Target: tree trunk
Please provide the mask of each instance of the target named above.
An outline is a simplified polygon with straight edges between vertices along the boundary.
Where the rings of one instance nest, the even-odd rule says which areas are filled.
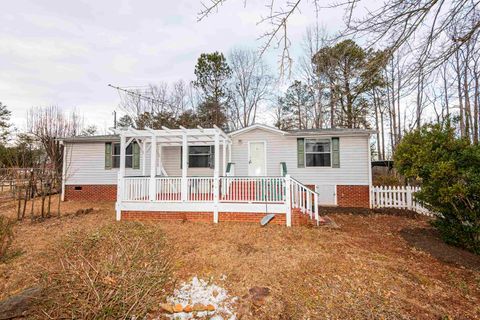
[[[465,137],[465,126],[464,117],[463,100],[461,74],[459,53],[458,52],[455,54],[455,58],[456,66],[455,70],[457,74],[457,86],[459,105],[459,109],[460,129],[460,135],[461,137]]]
[[[373,89],[373,100],[375,115],[375,124],[376,132],[377,152],[379,161],[381,158],[382,160],[380,141],[380,137],[379,118],[378,109],[379,109],[377,100],[376,93],[375,89]]]

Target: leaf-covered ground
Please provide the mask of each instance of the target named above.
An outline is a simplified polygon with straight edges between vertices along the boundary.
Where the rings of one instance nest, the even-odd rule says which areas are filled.
[[[422,318],[431,319],[447,318],[470,319],[480,318],[480,257],[444,244],[424,218],[378,214],[351,214],[347,212],[329,215],[339,224],[339,229],[272,226],[262,227],[252,224],[225,223],[217,225],[201,223],[175,222],[147,223],[148,227],[161,230],[173,255],[172,283],[185,281],[195,276],[215,282],[227,289],[230,294],[239,298],[236,308],[238,316],[244,319],[326,319],[365,318],[404,319]],[[14,249],[21,252],[4,264],[0,264],[0,299],[41,282],[39,277],[58,267],[58,260],[51,249],[65,240],[66,235],[75,230],[94,232],[107,225],[115,224],[113,203],[96,203],[68,202],[62,204],[63,212],[73,212],[80,208],[94,207],[94,212],[86,215],[55,218],[39,223],[21,222],[15,228]],[[256,286],[270,288],[270,295],[260,303],[253,304],[248,295],[249,289]],[[15,216],[13,206],[4,206],[0,214]]]

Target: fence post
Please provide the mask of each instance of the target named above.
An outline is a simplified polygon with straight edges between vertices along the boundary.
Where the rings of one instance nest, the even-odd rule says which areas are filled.
[[[291,181],[290,176],[288,173],[285,177],[285,205],[286,219],[286,223],[287,227],[291,227],[292,223],[292,219],[291,214],[292,216],[291,207]]]
[[[407,202],[407,209],[412,210],[413,206],[412,192],[412,188],[410,186],[406,186]]]

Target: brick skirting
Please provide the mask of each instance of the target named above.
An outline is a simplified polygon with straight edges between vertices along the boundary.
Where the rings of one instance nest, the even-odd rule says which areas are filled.
[[[370,202],[369,185],[337,185],[337,203],[339,207],[347,207],[370,208]]]
[[[155,211],[122,211],[121,216],[121,220],[133,220],[137,221],[156,220],[191,221],[213,223],[213,212],[179,212],[161,211],[163,212]],[[224,222],[236,222],[259,223],[266,214],[262,213],[234,212],[219,212],[219,223]],[[292,212],[292,225],[305,225],[310,223],[309,216],[302,214],[295,208]],[[285,214],[277,214],[274,219],[270,221],[270,224],[282,225],[286,225],[286,219]]]
[[[65,200],[67,201],[71,200],[90,201],[115,201],[117,192],[117,185],[65,185]]]

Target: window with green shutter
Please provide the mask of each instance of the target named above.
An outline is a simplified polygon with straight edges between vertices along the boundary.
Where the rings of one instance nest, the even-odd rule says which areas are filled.
[[[120,168],[120,143],[105,143],[105,169]],[[140,169],[140,152],[138,143],[132,142],[126,147],[125,154],[125,167],[127,168]]]
[[[297,138],[297,167],[300,168],[304,168],[305,166],[305,157],[304,155],[305,151],[304,138]]]

